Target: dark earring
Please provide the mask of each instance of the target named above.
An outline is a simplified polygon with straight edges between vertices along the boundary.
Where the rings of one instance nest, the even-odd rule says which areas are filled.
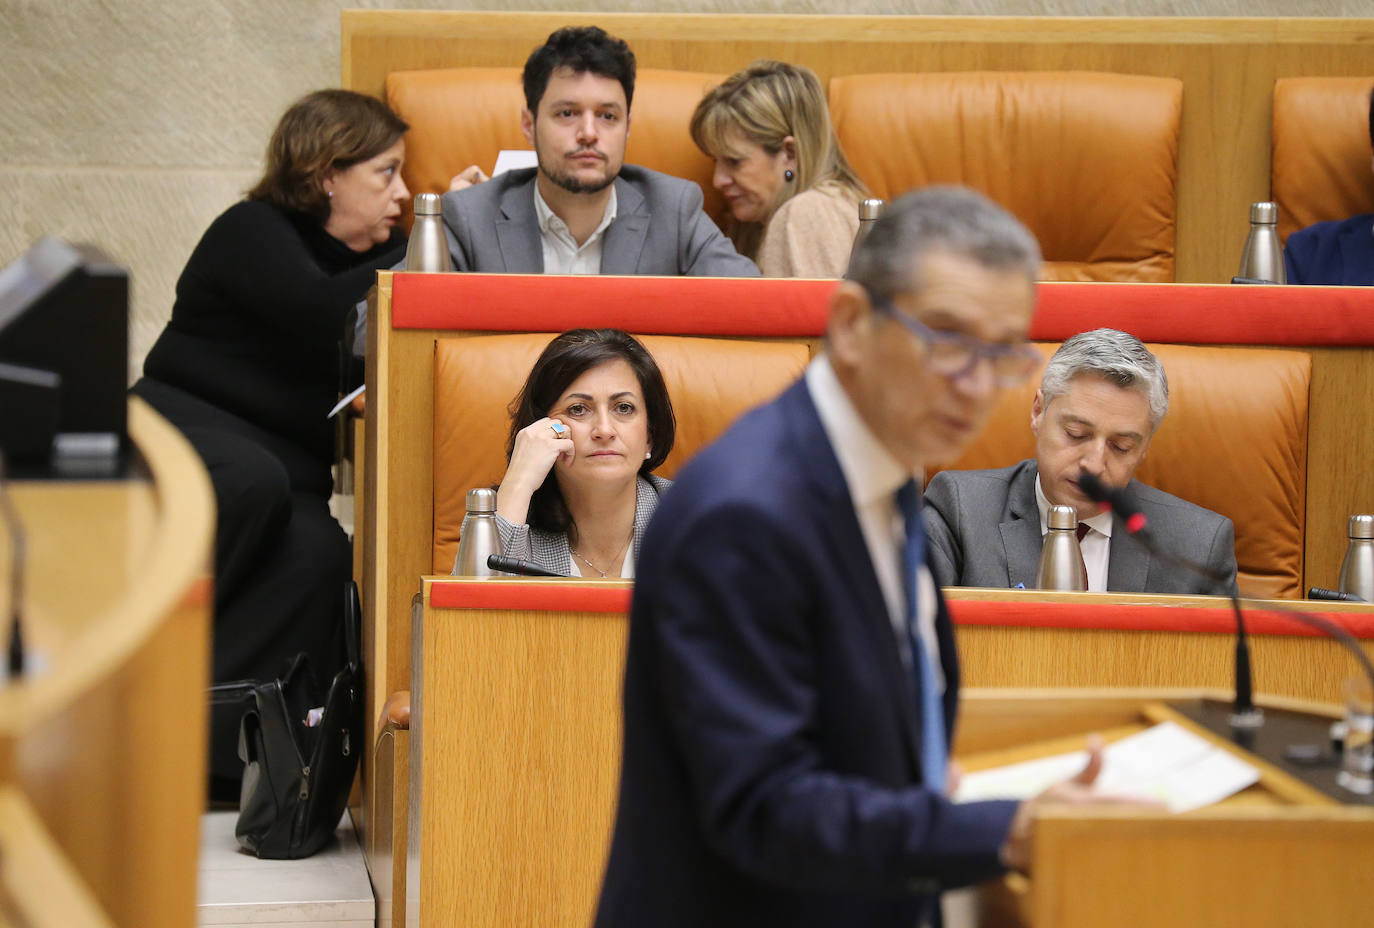
[[[794,172],[790,169],[786,169],[784,173],[784,177],[785,181],[790,182],[794,179]]]

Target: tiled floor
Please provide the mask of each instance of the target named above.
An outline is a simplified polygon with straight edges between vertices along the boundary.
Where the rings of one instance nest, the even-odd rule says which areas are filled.
[[[261,860],[239,849],[233,834],[237,811],[209,812],[202,816],[198,896],[198,925],[220,928],[374,928],[375,904],[360,846],[347,813],[340,824],[337,842],[304,860]]]

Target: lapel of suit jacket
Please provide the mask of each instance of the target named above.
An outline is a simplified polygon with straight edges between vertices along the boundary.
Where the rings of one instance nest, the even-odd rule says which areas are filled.
[[[1129,533],[1119,516],[1113,515],[1113,532],[1109,549],[1107,589],[1114,592],[1145,592],[1152,558],[1148,550],[1133,536]],[[1133,479],[1122,494],[1129,504],[1139,509],[1141,504],[1135,489],[1138,484]]]
[[[1008,575],[1008,588],[1016,588],[1019,583],[1027,589],[1035,588],[1036,575],[1043,539],[1034,488],[1037,469],[1029,465],[1021,468],[1014,476],[1008,491],[1007,520],[999,524]]]
[[[535,274],[543,272],[543,252],[538,219],[533,202],[535,175],[528,182],[514,186],[506,190],[501,197],[500,212],[495,224],[498,248],[504,264],[503,270],[507,273],[528,273]]]
[[[889,678],[891,692],[898,694],[906,746],[913,771],[920,771],[920,719],[916,709],[917,694],[913,677],[902,662],[885,600],[875,572],[846,481],[803,377],[784,394],[781,400],[782,410],[792,424],[789,431],[795,445],[794,459],[805,469],[826,528],[835,541],[838,561],[834,566],[839,577],[853,580],[851,589],[862,617],[862,630],[879,659],[880,671]]]
[[[650,215],[646,201],[637,188],[618,176],[614,183],[617,200],[616,219],[605,229],[602,246],[601,273],[608,275],[632,275],[636,273],[648,233]]]

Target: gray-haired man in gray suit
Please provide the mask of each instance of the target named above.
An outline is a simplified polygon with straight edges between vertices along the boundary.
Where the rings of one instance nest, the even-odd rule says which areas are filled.
[[[1152,435],[1168,410],[1168,384],[1161,364],[1136,337],[1111,329],[1099,329],[1067,339],[1047,365],[1032,405],[1032,429],[1036,438],[1036,457],[1006,468],[977,471],[942,471],[932,479],[925,495],[925,517],[936,578],[941,586],[1033,587],[1049,504],[1074,506],[1080,516],[1079,534],[1091,591],[1193,594],[1231,593],[1235,588],[1234,530],[1231,520],[1132,479],[1147,452]],[[1224,585],[1155,558],[1108,513],[1102,513],[1078,486],[1078,475],[1085,470],[1123,491],[1127,500],[1146,515],[1152,538],[1169,551],[1230,578]]]
[[[626,44],[594,26],[556,30],[527,60],[523,76],[526,107],[522,112],[522,129],[537,154],[538,168],[511,171],[490,181],[474,166],[454,178],[454,190],[443,197],[442,214],[456,271],[646,275],[759,276],[757,266],[739,254],[702,210],[703,196],[697,184],[640,167],[623,165],[635,76],[634,56]]]

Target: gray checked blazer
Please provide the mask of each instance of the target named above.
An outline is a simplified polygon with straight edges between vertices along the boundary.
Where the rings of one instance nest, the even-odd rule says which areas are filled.
[[[571,554],[566,534],[533,529],[528,525],[515,525],[497,514],[496,520],[503,547],[503,553],[507,556],[529,561],[546,569],[565,574],[572,574]],[[673,484],[671,480],[650,474],[638,476],[636,487],[636,505],[633,523],[632,542],[634,561],[638,561],[642,539],[661,495]],[[455,559],[454,572],[458,568]]]
[[[617,216],[604,233],[600,273],[610,275],[759,277],[755,263],[740,255],[702,209],[702,192],[695,183],[637,166],[625,165],[614,182],[617,201]],[[543,253],[533,196],[536,168],[508,171],[486,182],[443,195],[442,216],[456,271],[538,274],[543,272]]]
[[[995,470],[943,471],[933,477],[925,493],[924,517],[930,546],[931,564],[940,586],[969,586],[998,588],[1033,587],[1042,543],[1039,512],[1035,497],[1036,460],[1029,459],[1012,466]],[[1235,590],[1237,566],[1234,551],[1234,527],[1229,519],[1132,479],[1124,491],[1126,498],[1146,516],[1153,539],[1166,550],[1231,578],[1223,590],[1214,581],[1154,558],[1135,537],[1126,532],[1119,519],[1115,523],[1109,550],[1107,587],[1108,591],[1171,594],[1228,594]]]

